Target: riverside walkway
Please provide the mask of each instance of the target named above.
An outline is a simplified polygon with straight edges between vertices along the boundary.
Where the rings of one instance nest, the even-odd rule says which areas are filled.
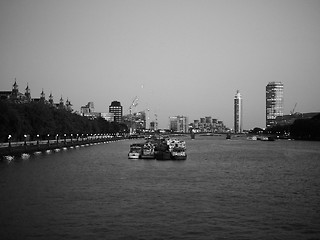
[[[124,137],[118,136],[112,136],[108,135],[110,136],[105,136],[97,138],[80,138],[68,139],[48,140],[26,141],[21,142],[17,142],[1,143],[0,146],[0,161],[6,156],[20,156],[23,154],[31,154],[35,152],[43,152],[49,150],[53,150],[67,148],[72,148],[77,146],[86,145],[91,145],[101,143],[105,143],[112,142],[124,139]]]

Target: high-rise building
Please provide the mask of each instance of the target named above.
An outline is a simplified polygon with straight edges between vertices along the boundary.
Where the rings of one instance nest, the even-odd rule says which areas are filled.
[[[274,125],[275,125],[276,121],[275,122],[276,117],[281,116],[283,116],[283,93],[284,87],[282,83],[280,82],[269,82],[267,86],[266,87],[266,127],[270,127]]]
[[[174,117],[169,117],[170,125],[169,123],[170,130],[172,130],[174,132],[187,132],[188,130],[188,128],[187,117],[183,116],[172,116]]]
[[[109,107],[109,113],[114,113],[114,121],[119,123],[122,122],[123,111],[123,107],[121,106],[120,102],[116,101],[113,101]]]
[[[242,131],[242,122],[243,124],[242,115],[242,98],[240,93],[238,89],[237,92],[234,98],[234,132],[237,133],[241,133]]]

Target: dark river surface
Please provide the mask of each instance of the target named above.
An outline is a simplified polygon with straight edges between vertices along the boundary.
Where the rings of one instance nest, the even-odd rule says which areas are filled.
[[[231,239],[320,239],[320,142],[290,141],[281,140],[273,142],[249,141],[245,139],[227,140],[223,137],[197,137],[194,141],[186,137],[188,158],[184,161],[129,160],[127,156],[130,144],[137,140],[127,140],[66,150],[49,154],[32,155],[29,159],[16,159],[10,162],[0,161],[0,239]]]

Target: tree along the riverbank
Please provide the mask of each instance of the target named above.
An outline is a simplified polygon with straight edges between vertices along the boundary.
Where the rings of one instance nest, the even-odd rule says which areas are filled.
[[[294,139],[301,140],[320,140],[320,113],[312,118],[308,119],[299,119],[295,120],[293,124],[289,125],[277,125],[273,127],[266,129],[266,133],[271,134],[276,134],[285,135],[289,133],[289,137]]]
[[[52,136],[68,134],[84,134],[107,133],[123,132],[128,131],[127,125],[107,121],[102,118],[91,120],[87,118],[63,109],[57,109],[54,107],[46,104],[35,102],[20,104],[12,103],[4,101],[0,101],[0,141],[4,142],[8,140],[8,136],[11,135],[13,140],[19,141],[24,139],[24,135],[30,136],[30,139],[35,139],[38,134],[42,140],[43,139],[47,138],[48,134]]]

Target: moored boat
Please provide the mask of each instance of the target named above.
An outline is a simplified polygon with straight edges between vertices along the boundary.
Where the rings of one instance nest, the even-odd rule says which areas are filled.
[[[135,143],[130,145],[130,149],[128,154],[128,158],[131,159],[140,159],[142,156],[142,152],[143,144],[137,143]]]
[[[186,160],[187,156],[186,151],[186,149],[181,147],[176,147],[172,149],[171,155],[173,160]]]
[[[154,145],[152,143],[146,142],[147,143],[143,144],[141,157],[143,159],[154,159],[155,157]]]
[[[158,160],[172,160],[171,152],[167,151],[156,151],[155,154],[155,159]]]
[[[156,151],[155,158],[158,160],[184,160],[187,158],[186,149],[186,145],[185,141],[182,141],[178,139],[169,138],[161,143],[161,144],[157,146]]]
[[[164,142],[163,142],[159,144],[155,147],[155,159],[158,160],[171,160],[171,152],[169,150],[169,145],[168,145]]]
[[[160,137],[158,138],[153,138],[144,143],[135,143],[130,145],[130,150],[128,154],[128,159],[147,159],[168,160],[184,160],[187,158],[186,149],[186,145],[185,141],[182,141],[178,139],[172,138],[168,138]]]

